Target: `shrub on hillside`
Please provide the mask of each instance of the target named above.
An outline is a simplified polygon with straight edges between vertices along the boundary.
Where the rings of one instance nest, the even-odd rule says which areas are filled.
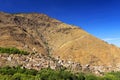
[[[16,48],[12,47],[14,48],[6,48],[0,47],[0,53],[4,53],[13,54],[22,54],[27,55],[30,54],[26,51],[20,50]]]

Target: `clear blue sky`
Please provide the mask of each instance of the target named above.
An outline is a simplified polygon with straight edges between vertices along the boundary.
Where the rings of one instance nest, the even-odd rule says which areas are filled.
[[[97,37],[105,40],[109,42],[110,43],[116,44],[116,45],[120,46],[120,0],[0,0],[0,11],[11,13],[27,12],[34,12],[43,13],[48,15],[61,21],[66,23],[71,24],[82,27],[85,30],[91,34]]]

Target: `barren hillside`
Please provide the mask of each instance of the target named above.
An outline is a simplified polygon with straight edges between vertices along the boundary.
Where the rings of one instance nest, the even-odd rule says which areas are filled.
[[[34,13],[26,14],[10,14],[1,12],[0,15],[0,47],[14,47],[31,52],[35,51],[41,54],[49,55],[57,59],[58,57],[62,60],[72,61],[76,62],[80,62],[83,65],[87,64],[100,66],[98,65],[107,66],[119,66],[120,60],[120,49],[117,47],[109,44],[95,37],[83,30],[78,27],[66,24],[59,21],[55,19],[48,17],[47,15]]]

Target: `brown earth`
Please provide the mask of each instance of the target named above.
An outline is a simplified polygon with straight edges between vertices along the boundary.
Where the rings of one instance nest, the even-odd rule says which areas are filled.
[[[19,14],[10,14],[1,12],[0,15],[0,47],[14,47],[31,52],[35,51],[41,54],[49,55],[55,58],[59,58],[58,57],[63,60],[78,62],[79,62],[83,65],[87,64],[101,66],[119,66],[120,60],[120,49],[117,47],[113,45],[111,45],[102,40],[99,39],[93,36],[82,29],[78,27],[71,25],[69,25],[55,19],[48,17],[47,15],[34,13],[27,14],[23,13]]]

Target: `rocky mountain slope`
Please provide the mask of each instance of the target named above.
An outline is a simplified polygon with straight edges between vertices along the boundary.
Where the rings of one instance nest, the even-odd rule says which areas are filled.
[[[117,47],[109,44],[95,37],[78,27],[77,26],[69,25],[55,19],[48,17],[47,15],[34,13],[27,14],[23,13],[17,14],[10,14],[1,12],[0,15],[0,47],[15,47],[19,49],[25,50],[31,52],[36,52],[40,54],[48,55],[55,58],[56,60],[58,59],[66,61],[77,62],[81,64],[81,65],[85,65],[87,64],[93,66],[99,66],[112,67],[112,70],[114,66],[115,67],[120,68],[120,49]]]

